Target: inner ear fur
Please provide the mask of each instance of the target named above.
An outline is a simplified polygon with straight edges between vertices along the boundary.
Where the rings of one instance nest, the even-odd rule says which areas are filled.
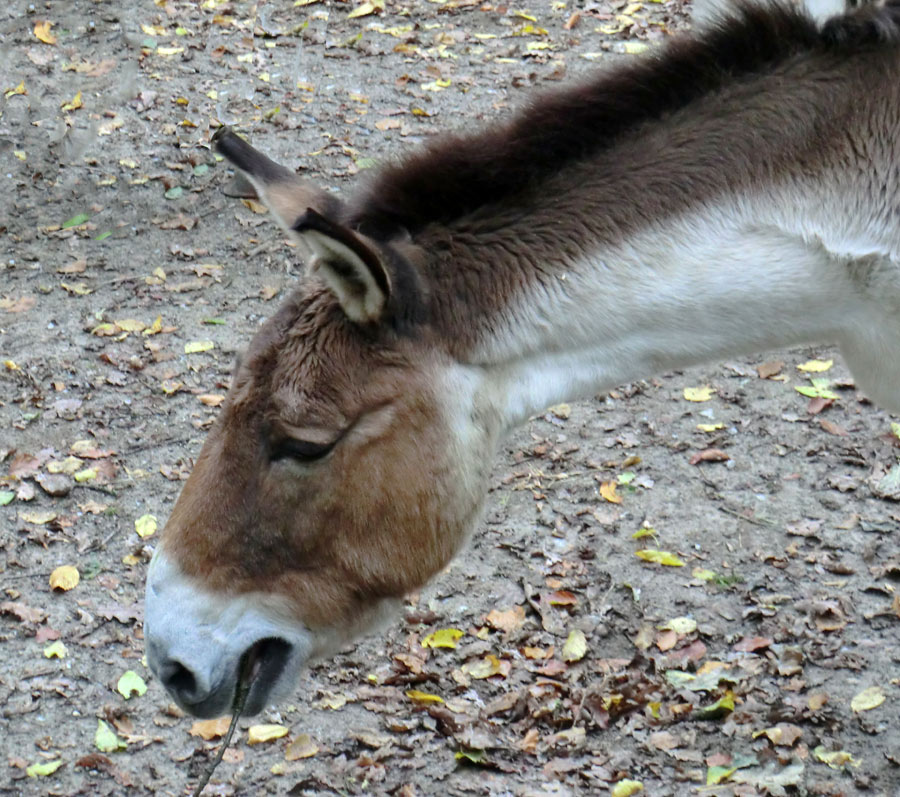
[[[308,208],[292,225],[292,229],[312,250],[314,255],[311,270],[319,274],[334,293],[348,318],[357,323],[377,322],[383,319],[392,291],[391,277],[378,249],[348,227],[332,221],[312,208]]]

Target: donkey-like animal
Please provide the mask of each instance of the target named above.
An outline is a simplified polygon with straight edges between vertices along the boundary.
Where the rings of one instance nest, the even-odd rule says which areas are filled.
[[[382,171],[346,203],[307,184],[225,129],[217,138],[218,149],[245,174],[284,229],[315,255],[294,293],[252,339],[221,411],[165,528],[148,576],[145,629],[150,666],[182,707],[199,717],[225,714],[233,701],[240,664],[251,659],[255,676],[245,710],[253,714],[290,689],[301,666],[353,637],[448,564],[477,523],[500,435],[544,407],[669,369],[784,345],[837,342],[860,387],[886,408],[900,410],[900,0],[865,9],[818,26],[808,16],[783,8],[747,8],[731,20],[601,74],[592,81],[544,96],[511,120],[476,134],[446,137]]]

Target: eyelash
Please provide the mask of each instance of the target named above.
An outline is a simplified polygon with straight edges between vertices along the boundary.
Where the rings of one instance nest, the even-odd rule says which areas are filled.
[[[290,438],[285,438],[274,444],[271,456],[272,461],[289,458],[299,462],[313,462],[323,458],[332,451],[337,441],[324,444]]]

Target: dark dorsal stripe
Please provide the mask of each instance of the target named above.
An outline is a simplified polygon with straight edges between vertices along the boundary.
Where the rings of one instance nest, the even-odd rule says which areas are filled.
[[[530,195],[547,176],[598,153],[641,125],[658,120],[735,80],[763,72],[801,54],[847,54],[866,47],[895,45],[900,38],[900,0],[889,0],[885,7],[867,6],[857,12],[831,20],[821,29],[806,15],[790,8],[747,6],[740,9],[738,15],[696,36],[681,36],[654,54],[603,72],[597,79],[564,90],[540,95],[513,119],[475,134],[443,136],[395,165],[385,167],[349,210],[349,223],[375,237],[389,238],[402,228],[414,234],[430,223],[448,223],[484,207]]]

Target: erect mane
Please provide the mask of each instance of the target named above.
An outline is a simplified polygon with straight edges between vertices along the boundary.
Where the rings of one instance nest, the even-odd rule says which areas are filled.
[[[593,80],[559,91],[541,94],[512,119],[473,134],[444,135],[397,163],[383,168],[351,206],[349,222],[374,236],[387,238],[402,230],[414,233],[431,223],[446,223],[510,197],[520,197],[534,191],[547,176],[609,147],[629,131],[670,114],[740,78],[761,73],[802,54],[846,53],[876,45],[896,45],[900,38],[900,0],[889,0],[883,7],[867,6],[851,14],[832,19],[821,28],[806,14],[782,5],[745,5],[733,16],[703,32],[678,37],[655,53],[605,71]]]

